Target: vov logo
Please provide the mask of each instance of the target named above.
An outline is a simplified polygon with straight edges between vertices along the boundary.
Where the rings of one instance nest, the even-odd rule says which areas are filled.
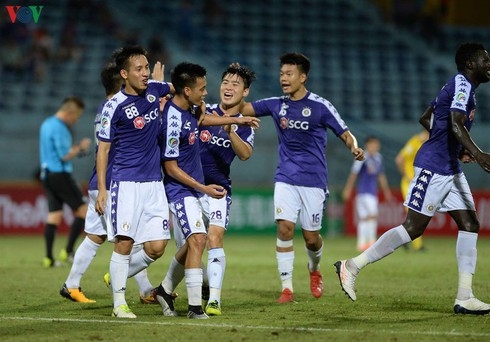
[[[24,6],[12,5],[10,6],[5,6],[6,9],[9,15],[10,19],[12,23],[19,22],[26,24],[33,22],[38,23],[39,18],[44,7],[45,6]]]

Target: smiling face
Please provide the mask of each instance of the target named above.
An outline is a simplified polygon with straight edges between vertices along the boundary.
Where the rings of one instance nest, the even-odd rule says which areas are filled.
[[[280,71],[280,83],[284,94],[289,95],[292,97],[297,93],[304,89],[304,85],[307,77],[306,74],[300,71],[297,65],[289,64],[282,64]]]
[[[223,78],[220,87],[220,96],[221,104],[224,109],[228,109],[239,105],[243,100],[243,98],[247,96],[249,92],[248,88],[245,89],[245,85],[243,79],[237,74],[226,74]]]
[[[207,85],[206,77],[197,77],[195,82],[193,86],[191,87],[186,87],[184,88],[184,92],[188,101],[190,105],[193,105],[200,106],[204,100],[206,95],[207,95],[206,85]]]
[[[135,95],[142,93],[148,86],[148,81],[150,73],[149,64],[145,55],[140,55],[130,56],[128,63],[128,68],[121,69],[121,76],[125,81],[125,93]]]
[[[488,52],[485,50],[480,50],[477,57],[476,57],[475,61],[472,62],[473,66],[474,66],[473,71],[475,77],[479,83],[485,83],[489,81],[490,79],[490,58]]]

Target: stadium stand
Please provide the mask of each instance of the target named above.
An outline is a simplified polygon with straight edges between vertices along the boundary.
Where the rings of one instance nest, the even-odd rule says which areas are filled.
[[[214,0],[210,10],[208,1],[142,1],[116,0],[87,2],[76,0],[61,2],[47,0],[40,22],[52,36],[55,50],[60,47],[62,34],[68,19],[74,21],[78,54],[69,60],[49,60],[43,79],[34,82],[28,73],[0,84],[0,114],[10,116],[0,124],[0,152],[12,160],[0,170],[0,179],[29,178],[36,166],[38,126],[44,117],[51,114],[65,95],[71,93],[82,96],[87,103],[86,114],[79,126],[87,128],[79,137],[90,133],[92,116],[102,98],[103,90],[99,83],[99,70],[115,48],[127,42],[137,42],[145,46],[152,33],[159,32],[163,35],[173,64],[185,60],[202,64],[208,69],[208,102],[216,102],[220,71],[230,62],[237,61],[250,66],[257,72],[258,79],[254,84],[249,100],[279,95],[281,91],[278,84],[278,57],[286,51],[300,51],[311,57],[312,65],[308,88],[330,100],[337,108],[361,141],[367,134],[377,134],[382,141],[389,179],[397,182],[396,170],[390,162],[408,135],[419,130],[417,119],[436,91],[454,71],[453,53],[456,45],[465,40],[489,41],[490,31],[481,28],[444,26],[442,32],[445,45],[437,48],[429,44],[416,32],[400,28],[383,20],[376,6],[369,0],[254,0],[227,2]],[[275,161],[277,141],[273,127],[265,119],[258,134],[256,152],[252,158],[254,180],[262,184],[271,182]],[[345,168],[351,160],[337,141],[329,147],[332,178],[343,182]],[[480,122],[490,122],[490,87],[482,87],[478,94]],[[92,160],[87,160],[79,170],[79,178],[89,174]],[[246,178],[243,170],[236,170],[239,179]],[[172,65],[166,64],[167,80]],[[94,11],[99,14],[94,21]],[[2,73],[2,81],[8,76]]]

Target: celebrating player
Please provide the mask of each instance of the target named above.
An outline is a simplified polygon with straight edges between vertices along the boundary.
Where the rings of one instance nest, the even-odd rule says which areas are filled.
[[[99,145],[96,162],[96,168],[99,192],[96,201],[96,209],[99,214],[104,214],[109,227],[108,232],[109,241],[114,239],[114,249],[110,263],[110,275],[113,293],[113,316],[124,318],[137,318],[130,309],[125,298],[126,283],[130,270],[130,254],[134,244],[144,243],[143,249],[131,255],[132,274],[136,274],[147,267],[163,254],[170,236],[168,217],[168,205],[162,179],[158,138],[160,124],[159,99],[174,91],[173,85],[167,83],[149,82],[150,72],[145,50],[138,46],[125,46],[115,57],[116,66],[124,82],[123,88],[104,106],[100,130],[98,135]],[[114,149],[110,197],[106,184],[106,178],[109,152]],[[111,201],[110,212],[107,208],[107,200]]]
[[[65,282],[60,290],[60,295],[75,302],[82,302],[91,303],[96,301],[87,298],[81,290],[80,283],[82,276],[88,268],[100,246],[106,241],[107,235],[107,228],[103,217],[98,214],[95,209],[95,204],[98,192],[97,187],[97,180],[96,167],[95,165],[88,184],[89,204],[86,219],[85,231],[86,236],[76,251],[70,272]],[[111,62],[106,65],[101,73],[101,81],[105,89],[106,95],[106,99],[99,107],[94,122],[95,138],[97,142],[97,136],[101,126],[102,110],[106,102],[120,90],[123,82],[115,64]],[[145,269],[134,275],[140,291],[140,301],[145,304],[155,303],[152,293],[153,288],[148,279],[146,269]],[[106,188],[110,187],[114,149],[110,149],[108,160],[106,180]],[[154,66],[153,78],[159,80],[163,81],[163,67],[159,61]],[[132,253],[136,252],[140,250],[141,245],[135,245],[133,249]],[[95,154],[97,154],[98,144],[95,145]]]
[[[335,265],[342,289],[352,301],[356,300],[355,284],[359,271],[366,266],[389,255],[396,249],[422,235],[436,212],[448,212],[459,228],[456,246],[456,254],[458,265],[459,279],[458,288],[454,305],[454,312],[464,314],[489,314],[490,305],[479,300],[474,295],[472,289],[472,280],[476,268],[477,252],[476,248],[479,228],[479,224],[471,191],[460,165],[459,159],[465,162],[476,161],[486,172],[490,172],[490,154],[482,151],[474,142],[469,134],[476,111],[475,91],[478,86],[490,80],[490,57],[482,44],[466,43],[458,47],[455,58],[458,73],[450,78],[423,114],[419,121],[430,134],[429,138],[418,151],[414,162],[415,175],[410,184],[404,204],[408,209],[405,222],[387,231],[366,251],[352,259],[337,261]]]
[[[327,183],[327,164],[325,153],[327,138],[327,129],[331,129],[345,144],[357,160],[364,160],[364,151],[358,147],[356,138],[353,136],[335,108],[330,102],[306,89],[306,84],[310,67],[310,61],[305,55],[297,53],[288,53],[280,56],[280,83],[285,95],[281,97],[274,97],[244,104],[241,109],[242,115],[271,116],[274,121],[279,139],[279,162],[275,175],[274,202],[277,231],[276,254],[279,272],[282,283],[282,293],[276,302],[285,303],[294,301],[292,280],[294,259],[293,241],[295,224],[299,217],[306,249],[309,261],[307,266],[310,274],[310,290],[315,298],[322,297],[324,289],[320,265],[323,248],[323,241],[320,233],[323,214],[328,194]]]
[[[188,317],[194,319],[208,319],[207,314],[203,311],[201,302],[203,279],[203,271],[201,265],[201,260],[206,242],[206,229],[203,219],[202,195],[206,195],[215,199],[225,198],[227,191],[224,185],[211,183],[205,184],[200,158],[198,125],[213,125],[248,124],[256,128],[258,120],[251,118],[204,115],[205,107],[204,98],[207,94],[206,87],[206,70],[202,66],[190,63],[184,62],[177,65],[172,72],[171,77],[176,92],[175,96],[166,103],[163,113],[162,138],[162,162],[165,175],[164,182],[172,214],[173,227],[178,250],[161,285],[156,288],[156,297],[162,307],[163,315],[168,316],[176,316],[171,293],[185,274],[188,298]]]
[[[234,125],[227,125],[223,126],[200,126],[200,155],[205,178],[205,184],[221,184],[228,192],[223,198],[217,199],[205,195],[203,199],[206,215],[209,219],[207,245],[208,252],[207,273],[210,291],[208,302],[205,308],[206,315],[221,315],[221,292],[226,265],[226,259],[224,250],[223,239],[228,226],[232,191],[230,175],[230,166],[236,155],[241,160],[246,160],[250,158],[253,150],[254,130],[250,127]],[[220,104],[207,105],[207,113],[213,113],[222,116],[240,116],[239,107],[249,93],[251,83],[255,78],[255,74],[251,69],[233,64],[222,73],[220,91]]]

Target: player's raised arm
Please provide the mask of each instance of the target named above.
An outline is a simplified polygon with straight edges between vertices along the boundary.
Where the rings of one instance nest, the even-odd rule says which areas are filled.
[[[252,102],[242,102],[242,105],[241,103],[239,111],[242,115],[247,116],[255,116],[255,111],[251,103]]]
[[[208,115],[200,115],[198,124],[201,126],[212,126],[229,125],[233,124],[249,126],[255,129],[259,128],[260,119],[253,117],[234,117],[230,116]]]

